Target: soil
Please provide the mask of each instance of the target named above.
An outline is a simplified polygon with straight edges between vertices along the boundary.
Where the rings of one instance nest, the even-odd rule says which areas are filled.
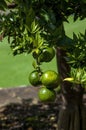
[[[40,102],[38,99],[37,94],[39,88],[35,87],[28,87],[21,86],[23,87],[12,88],[4,89],[0,89],[0,130],[56,130],[57,126],[57,123],[59,110],[61,106],[61,98],[59,94],[57,94],[57,97],[55,102],[45,104]],[[83,101],[86,106],[86,95],[84,95]]]

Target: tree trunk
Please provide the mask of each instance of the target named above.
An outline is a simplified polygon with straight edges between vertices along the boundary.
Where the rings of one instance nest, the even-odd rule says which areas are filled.
[[[84,90],[81,85],[75,85],[73,90],[72,86],[71,88],[72,84],[73,83],[66,82],[68,81],[64,82],[63,83],[63,79],[67,77],[68,77],[68,73],[70,72],[70,68],[65,59],[66,55],[65,51],[60,48],[57,48],[56,53],[58,65],[58,70],[60,77],[60,81],[62,93],[62,104],[61,109],[59,113],[58,126],[57,130],[86,130],[86,124],[85,126],[86,120],[86,106],[83,105],[83,96]]]

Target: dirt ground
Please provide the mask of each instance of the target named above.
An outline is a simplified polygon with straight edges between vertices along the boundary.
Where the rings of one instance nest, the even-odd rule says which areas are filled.
[[[23,86],[21,87],[5,89],[0,89],[0,130],[56,130],[57,126],[57,123],[59,110],[61,106],[61,100],[60,95],[57,95],[56,101],[52,103],[44,104],[39,101],[37,96],[38,88],[30,87],[23,87]],[[86,102],[86,96],[84,96],[84,105]]]

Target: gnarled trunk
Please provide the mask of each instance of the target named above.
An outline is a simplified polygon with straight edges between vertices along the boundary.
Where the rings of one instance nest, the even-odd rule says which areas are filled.
[[[62,93],[63,102],[62,107],[59,114],[58,126],[58,130],[86,130],[86,124],[85,126],[86,118],[86,117],[83,117],[86,115],[85,111],[85,107],[84,107],[82,102],[83,98],[82,99],[82,94],[78,92],[79,94],[71,92],[70,96],[69,94],[66,94],[66,95]]]
[[[61,78],[60,82],[61,86],[62,94],[62,101],[63,101],[60,112],[59,113],[58,126],[57,130],[86,130],[86,124],[85,126],[86,118],[86,109],[84,105],[83,104],[83,96],[84,90],[81,85],[76,85],[75,83],[75,88],[74,86],[73,90],[71,86],[72,84],[68,82],[63,82],[63,79],[67,77],[68,77],[68,73],[70,72],[70,68],[68,64],[66,62],[65,58],[64,58],[66,55],[65,51],[60,48],[57,48],[57,55],[56,53],[57,57],[58,67],[59,74]]]

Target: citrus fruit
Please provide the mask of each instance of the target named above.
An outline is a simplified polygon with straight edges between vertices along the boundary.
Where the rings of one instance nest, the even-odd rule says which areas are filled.
[[[45,87],[40,88],[38,92],[38,96],[40,100],[40,101],[47,102],[54,101],[56,97],[56,94],[54,90],[49,89],[44,86]]]
[[[59,82],[59,77],[58,73],[54,72],[56,71],[49,70],[47,71],[45,71],[42,75],[41,77],[41,81],[43,85],[47,86],[47,88],[56,88],[58,86]]]
[[[32,85],[37,86],[41,84],[40,77],[40,75],[38,71],[36,70],[32,71],[29,75],[29,81]]]
[[[42,62],[49,62],[53,59],[55,55],[55,51],[54,48],[50,47],[45,47],[41,49],[41,54],[39,56],[39,61]]]

